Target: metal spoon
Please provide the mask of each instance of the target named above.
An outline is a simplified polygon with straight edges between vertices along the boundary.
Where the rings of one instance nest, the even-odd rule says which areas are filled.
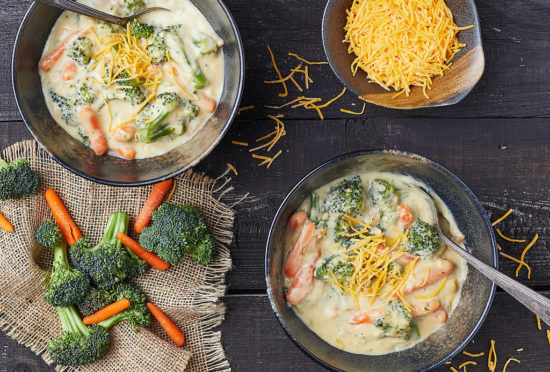
[[[433,198],[428,192],[413,184],[409,185],[425,194],[430,205],[434,219],[434,226],[438,231],[441,238],[447,246],[454,251],[471,265],[534,313],[540,317],[547,325],[550,325],[550,299],[523,285],[488,265],[479,260],[446,236],[439,226],[439,222],[438,213]]]
[[[64,10],[67,10],[81,14],[110,23],[125,26],[131,20],[151,11],[163,10],[164,11],[170,11],[169,9],[158,7],[145,8],[127,17],[119,17],[106,13],[100,11],[72,0],[37,0],[37,1],[57,7]]]

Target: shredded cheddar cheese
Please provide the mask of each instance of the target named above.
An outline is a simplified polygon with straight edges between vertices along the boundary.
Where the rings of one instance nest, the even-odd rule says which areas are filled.
[[[235,174],[236,177],[238,174],[238,173],[236,169],[231,163],[227,163],[228,168]]]
[[[509,216],[513,211],[513,209],[509,209],[505,214],[493,222],[492,223],[493,228],[495,226],[499,223],[501,222]]]
[[[550,345],[550,330],[547,330],[547,338]]]
[[[527,252],[535,243],[538,239],[539,235],[537,233],[534,238],[532,240],[524,249],[520,257],[520,261],[525,264],[524,259]],[[519,265],[516,269],[515,273],[516,277],[519,275],[519,272],[522,266],[523,265]],[[530,272],[529,270],[528,277],[530,280]]]
[[[523,239],[518,239],[510,238],[506,236],[497,228],[496,230],[499,236],[505,240],[509,241],[510,242],[523,243],[526,241]]]
[[[269,118],[275,121],[276,125],[274,131],[260,138],[256,139],[256,143],[262,141],[270,137],[274,137],[271,140],[263,144],[253,148],[248,151],[253,152],[263,148],[267,147],[267,151],[271,151],[271,150],[279,140],[282,137],[286,135],[285,127],[283,122],[279,118],[272,115],[268,115],[268,119]]]
[[[455,368],[451,366],[450,368],[449,366],[450,371],[454,372],[458,372],[459,371]]]
[[[431,88],[433,76],[442,75],[450,68],[450,62],[465,44],[458,43],[457,32],[473,27],[457,27],[453,20],[452,13],[443,0],[354,0],[352,6],[347,12],[347,22],[344,28],[346,33],[344,41],[349,43],[348,52],[356,56],[351,66],[354,76],[360,68],[367,73],[369,81],[377,83],[387,90],[394,89],[399,93],[409,95],[411,86],[422,87],[424,95],[428,98],[426,90]]]
[[[447,282],[447,277],[445,277],[442,282],[439,286],[434,292],[430,294],[424,295],[415,296],[416,299],[428,299],[436,296],[444,287]]]
[[[245,147],[249,145],[247,142],[240,141],[234,140],[232,140],[231,143],[237,145],[241,146],[245,146]]]
[[[499,250],[499,255],[500,255],[515,262],[519,264],[518,268],[519,267],[525,266],[527,268],[528,272],[528,279],[530,279],[531,275],[531,270],[530,266],[526,263],[507,254],[500,251]],[[517,271],[515,277],[518,277],[519,273],[519,271]]]
[[[341,112],[350,114],[355,115],[362,115],[364,113],[366,105],[367,104],[363,103],[363,106],[361,111],[360,112],[356,112],[349,110],[341,108],[340,109]]]
[[[242,112],[248,110],[254,109],[256,107],[253,105],[249,105],[251,106],[240,107],[237,112],[237,115],[240,115],[241,113]]]
[[[309,65],[316,65],[327,64],[329,63],[324,61],[322,62],[311,62],[305,59],[294,53],[290,53],[289,51],[288,55],[294,57],[299,60]]]
[[[475,354],[470,353],[466,351],[463,351],[462,353],[467,356],[474,357],[480,357],[486,355],[484,354],[486,353],[482,352]]]
[[[272,64],[280,80],[283,78],[279,69],[275,61],[275,59],[272,51],[269,45],[267,45],[267,48],[269,52],[271,59]],[[283,93],[279,93],[279,97],[287,97],[288,95],[288,90],[285,81],[282,81],[283,89],[284,87],[284,91]]]
[[[513,361],[519,364],[522,363],[519,360],[511,357],[511,358],[508,359],[505,363],[503,367],[503,371],[501,372],[506,372],[507,367],[510,362]]]
[[[459,369],[463,368],[465,369],[464,367],[468,365],[477,365],[477,362],[473,361],[467,361],[459,365]]]
[[[497,364],[497,355],[495,349],[495,342],[496,341],[492,340],[490,341],[491,345],[488,354],[488,360],[487,358],[488,367],[489,371],[494,372],[496,368]]]
[[[541,323],[540,318],[537,314],[536,317],[538,330],[541,330]]]

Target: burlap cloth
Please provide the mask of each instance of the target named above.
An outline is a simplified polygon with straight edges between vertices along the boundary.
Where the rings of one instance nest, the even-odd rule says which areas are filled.
[[[191,204],[199,208],[216,242],[217,252],[214,261],[206,267],[195,264],[188,259],[164,272],[152,269],[135,279],[134,283],[145,292],[149,300],[164,310],[182,330],[186,338],[184,347],[178,349],[169,339],[153,317],[151,327],[135,333],[124,323],[111,328],[111,348],[104,358],[94,364],[68,369],[82,371],[180,371],[186,369],[194,371],[230,370],[221,345],[221,334],[214,329],[224,319],[225,307],[219,301],[225,290],[225,275],[232,263],[227,245],[233,238],[234,211],[219,200],[227,188],[225,184],[217,187],[215,180],[189,171],[176,179],[177,187],[172,202],[179,204]],[[33,141],[25,141],[8,147],[1,156],[8,161],[23,157],[29,160],[33,168],[42,174],[42,184],[39,193],[19,200],[0,202],[0,211],[14,224],[15,232],[7,233],[0,230],[0,328],[14,339],[30,348],[48,363],[52,363],[47,351],[47,339],[61,335],[61,328],[55,309],[43,299],[44,292],[41,281],[50,269],[52,253],[35,243],[33,237],[35,230],[43,220],[52,216],[43,195],[47,187],[55,189],[84,235],[97,243],[102,235],[108,216],[114,211],[123,211],[129,214],[131,226],[152,187],[130,188],[109,187],[88,181],[69,172],[55,162]]]

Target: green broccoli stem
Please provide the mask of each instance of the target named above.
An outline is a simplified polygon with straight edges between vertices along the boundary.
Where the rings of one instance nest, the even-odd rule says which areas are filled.
[[[167,110],[163,110],[155,119],[144,128],[138,131],[138,138],[140,142],[147,143],[151,143],[164,136],[169,135],[174,132],[174,128],[168,127],[165,125],[161,125],[161,122],[167,117],[170,112]]]
[[[9,163],[2,159],[0,159],[0,169],[3,168],[5,168],[9,166]]]
[[[61,322],[63,331],[73,333],[79,333],[86,336],[90,334],[87,326],[83,322],[79,315],[74,306],[70,306],[68,307],[56,307],[57,312]]]
[[[99,325],[107,329],[108,329],[122,321],[125,320],[125,313],[126,312],[122,311],[98,323],[98,325]]]
[[[129,221],[129,217],[126,213],[120,212],[114,212],[109,218],[104,235],[101,241],[103,243],[114,243],[118,249],[122,248],[122,242],[118,238],[118,233],[121,232],[127,235],[128,231]],[[139,257],[132,251],[126,247],[127,252],[135,259],[139,259]]]
[[[67,250],[67,246],[64,242],[54,247],[54,254],[53,265],[54,269],[61,268],[69,268],[70,266],[68,258]]]

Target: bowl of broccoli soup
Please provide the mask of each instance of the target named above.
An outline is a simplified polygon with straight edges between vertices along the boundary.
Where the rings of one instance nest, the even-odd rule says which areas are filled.
[[[30,7],[19,30],[14,51],[12,69],[15,96],[24,121],[37,141],[62,165],[82,176],[103,183],[118,185],[136,185],[152,183],[175,175],[196,164],[212,150],[226,132],[238,109],[244,81],[244,60],[241,40],[232,17],[221,1],[100,0],[81,0],[87,5],[115,15],[126,16],[143,7],[161,6],[171,10],[148,13],[122,27],[36,3]]]
[[[394,151],[374,151],[345,155],[319,166],[298,183],[284,200],[272,224],[266,251],[266,276],[269,298],[279,321],[290,338],[312,358],[329,368],[338,370],[397,371],[414,371],[432,368],[441,364],[463,348],[481,325],[491,304],[495,286],[478,272],[472,269],[440,240],[426,196],[417,187],[427,190],[435,200],[440,224],[447,235],[484,262],[493,265],[497,263],[496,243],[487,217],[481,205],[469,189],[453,174],[436,163],[416,155]]]

